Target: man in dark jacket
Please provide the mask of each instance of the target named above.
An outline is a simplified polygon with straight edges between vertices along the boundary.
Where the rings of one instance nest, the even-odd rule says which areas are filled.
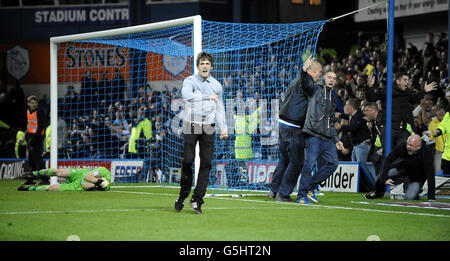
[[[316,186],[333,174],[339,163],[336,149],[343,150],[343,144],[339,141],[334,123],[335,121],[336,99],[331,95],[332,87],[336,80],[336,74],[332,72],[325,73],[325,86],[314,84],[302,84],[304,90],[311,98],[309,103],[305,123],[303,130],[305,134],[305,161],[302,169],[297,198],[297,202],[301,204],[309,204],[312,202],[318,202],[317,198],[314,193]],[[318,170],[312,177],[312,171],[319,157],[324,161],[322,165]],[[308,77],[302,81],[311,81]]]
[[[27,143],[28,152],[28,164],[31,168],[30,171],[36,171],[45,168],[45,164],[43,160],[43,154],[44,138],[45,130],[48,124],[47,114],[46,116],[43,111],[38,108],[38,104],[39,100],[36,96],[32,95],[27,98],[27,103],[28,107],[27,114],[27,131],[25,134],[25,139]],[[49,185],[49,177],[43,177],[40,185]],[[23,184],[34,184],[34,180],[28,180]]]
[[[308,105],[307,97],[304,93],[302,85],[309,85],[313,84],[320,78],[322,70],[321,64],[316,62],[315,66],[310,66],[311,62],[307,60],[304,64],[301,74],[291,82],[286,92],[285,98],[282,104],[279,115],[279,125],[280,157],[273,175],[271,186],[268,196],[279,201],[292,201],[290,195],[295,187],[304,162],[304,153],[305,143],[302,129],[304,124]]]
[[[370,151],[371,145],[371,133],[367,125],[367,121],[364,119],[364,115],[360,108],[360,102],[354,98],[350,98],[346,103],[344,108],[344,112],[349,115],[350,121],[348,126],[342,126],[342,132],[350,132],[353,147],[351,157],[352,161],[360,163],[363,170],[369,175],[369,171],[367,167],[367,158]]]
[[[382,111],[379,110],[378,105],[374,102],[370,102],[365,104],[362,110],[369,124],[371,132],[371,142],[374,146],[371,148],[372,154],[372,161],[375,167],[376,174],[381,168],[384,150],[383,150],[385,142],[385,135],[386,131],[384,126],[386,121],[385,116]]]
[[[433,164],[433,154],[432,154],[429,146],[425,146],[425,142],[421,140],[420,136],[415,134],[408,137],[407,141],[399,144],[394,148],[384,160],[381,171],[377,179],[375,187],[376,191],[365,194],[365,198],[368,199],[382,198],[386,190],[386,185],[394,185],[401,178],[407,177],[409,180],[407,188],[405,190],[405,198],[409,200],[418,199],[418,196],[425,182],[428,181],[428,200],[435,200],[435,180]]]
[[[438,83],[434,82],[429,84],[425,84],[424,89],[417,94],[413,94],[408,87],[410,81],[407,73],[403,72],[399,72],[395,74],[395,81],[393,82],[392,95],[392,137],[392,147],[398,144],[403,142],[407,139],[410,134],[407,130],[408,123],[413,129],[415,128],[413,115],[412,113],[412,109],[409,103],[410,100],[415,99],[419,100],[426,94],[424,93],[430,92],[436,89]]]

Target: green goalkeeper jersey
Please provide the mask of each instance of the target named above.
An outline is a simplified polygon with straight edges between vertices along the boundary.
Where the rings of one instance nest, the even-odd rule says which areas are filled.
[[[98,178],[102,177],[106,179],[110,182],[111,182],[111,176],[110,172],[107,168],[103,167],[102,167],[91,170],[87,169],[73,169],[75,168],[70,169],[70,175],[67,179],[66,177],[66,182],[62,184],[61,185],[59,190],[62,191],[83,191],[82,185],[84,182],[84,177],[91,172],[92,172],[94,176]],[[109,190],[111,185],[107,185],[109,186],[105,188],[105,190]]]

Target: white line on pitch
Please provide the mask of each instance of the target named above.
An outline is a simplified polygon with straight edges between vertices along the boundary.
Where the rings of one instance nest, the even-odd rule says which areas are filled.
[[[411,215],[424,216],[443,217],[450,218],[450,215],[438,214],[424,213],[408,212],[400,211],[382,210],[376,209],[358,208],[339,206],[334,206],[318,204],[300,205],[288,202],[267,201],[253,200],[247,199],[225,198],[221,198],[219,199],[228,200],[242,201],[251,202],[267,203],[278,204],[288,204],[297,206],[302,207],[311,207],[324,208],[333,209],[352,210],[370,212],[386,213],[397,214],[404,214]]]
[[[293,207],[312,207],[332,209],[353,210],[358,211],[371,212],[384,213],[397,214],[401,214],[421,216],[444,217],[449,218],[450,215],[439,214],[425,213],[407,212],[401,211],[385,210],[375,209],[359,208],[339,206],[324,205],[320,204],[315,204],[305,205],[301,206],[297,204],[289,202],[269,201],[256,200],[250,199],[235,198],[215,197],[209,197],[212,199],[232,200],[236,201],[251,202],[259,203],[278,204],[284,204],[289,205]],[[129,193],[138,194],[161,195],[165,196],[169,195],[172,196],[176,196],[175,194],[163,193],[138,192],[127,191],[115,191],[113,192]]]
[[[251,199],[212,197],[212,199],[232,200],[237,201],[249,202],[262,203],[284,205],[282,204],[289,205],[289,207],[282,207],[282,209],[298,209],[295,207],[304,207],[321,208],[334,209],[351,210],[369,212],[414,215],[421,216],[444,217],[449,218],[450,215],[423,213],[408,212],[362,208],[358,208],[338,206],[334,206],[317,204],[313,204],[304,206],[300,206],[293,203],[286,202],[270,201],[253,200]],[[163,209],[146,208],[148,209],[123,209],[89,210],[56,211],[38,211],[16,212],[0,212],[0,215],[8,215],[31,214],[56,214],[79,213],[89,213],[112,212],[122,212],[145,211],[157,211]],[[109,191],[112,192],[116,192],[134,194],[145,194],[149,195],[170,196],[176,196],[176,194],[164,193],[137,192],[131,191]],[[206,207],[205,209],[218,210],[246,209],[250,210],[257,209],[261,209],[261,207],[237,207],[227,208],[223,207],[211,208]]]

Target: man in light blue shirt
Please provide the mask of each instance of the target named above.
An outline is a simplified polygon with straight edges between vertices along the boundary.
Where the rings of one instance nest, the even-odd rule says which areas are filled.
[[[192,198],[189,202],[192,208],[196,213],[201,214],[201,205],[204,203],[203,198],[205,194],[209,179],[209,173],[211,169],[211,163],[214,152],[215,138],[215,123],[221,132],[220,139],[225,139],[228,137],[227,130],[227,126],[222,96],[223,91],[222,86],[219,82],[210,75],[211,70],[213,67],[213,58],[211,54],[202,51],[198,56],[196,63],[200,73],[190,76],[184,80],[181,92],[185,103],[185,110],[183,126],[183,155],[180,185],[180,193],[174,207],[177,212],[182,210],[185,200],[189,195],[191,190],[193,179],[192,167],[195,157],[195,151],[196,143],[199,142],[200,166],[196,186],[193,193]]]

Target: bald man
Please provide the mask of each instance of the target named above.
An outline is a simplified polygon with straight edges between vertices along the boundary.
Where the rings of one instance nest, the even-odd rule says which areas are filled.
[[[282,103],[279,114],[279,141],[280,154],[278,162],[274,172],[270,189],[268,196],[279,201],[292,201],[290,195],[294,189],[304,163],[304,156],[305,142],[303,132],[303,127],[305,122],[308,105],[308,97],[303,90],[305,85],[311,86],[316,84],[322,73],[322,67],[320,63],[310,58],[305,61],[301,74],[290,83],[286,92],[285,98]]]
[[[392,185],[400,183],[400,178],[407,178],[408,181],[405,190],[405,198],[409,200],[417,199],[419,198],[419,194],[426,180],[428,180],[428,200],[435,200],[435,180],[433,164],[433,153],[424,143],[419,135],[414,134],[408,137],[407,141],[399,144],[393,148],[393,149],[384,160],[380,173],[375,184],[376,190],[365,195],[366,199],[382,198],[386,190],[386,185]]]

